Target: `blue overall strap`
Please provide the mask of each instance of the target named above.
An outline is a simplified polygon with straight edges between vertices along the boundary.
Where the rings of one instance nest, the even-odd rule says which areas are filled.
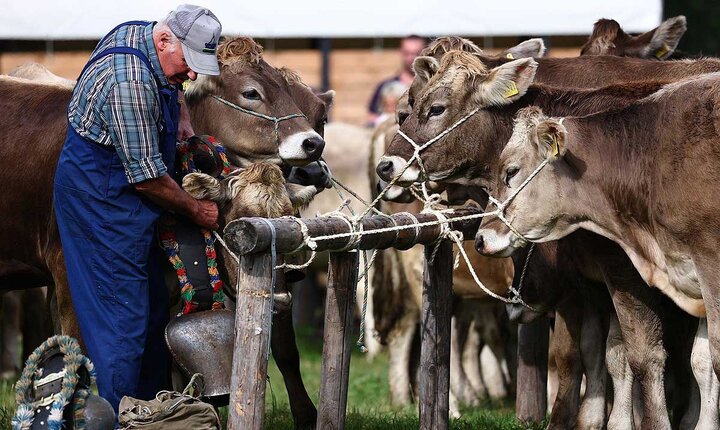
[[[128,54],[137,56],[148,68],[151,72],[157,81],[157,76],[149,60],[145,54],[141,51],[135,48],[127,47],[112,47],[114,48],[109,48],[103,51],[91,58],[85,66],[81,74],[93,63],[105,56],[115,54]]]
[[[150,21],[138,20],[132,20],[120,24],[115,27],[110,31],[99,41],[97,46],[103,45],[101,44],[106,41],[108,37],[120,28],[124,26],[133,25],[141,25],[145,26],[150,24],[151,22]]]

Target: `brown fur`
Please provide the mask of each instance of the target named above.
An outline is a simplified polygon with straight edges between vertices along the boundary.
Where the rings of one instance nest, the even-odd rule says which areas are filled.
[[[482,54],[483,52],[480,48],[471,41],[467,39],[455,36],[443,36],[435,39],[425,48],[421,51],[420,56],[430,56],[439,59],[447,52],[455,50],[478,54]]]
[[[581,49],[581,55],[608,55],[643,58],[655,60],[665,60],[672,56],[679,41],[686,30],[686,21],[684,15],[665,20],[659,27],[637,36],[633,36],[624,32],[617,21],[609,19],[600,19],[594,24],[593,31],[588,40]]]
[[[262,46],[255,42],[252,38],[246,37],[235,37],[237,38],[226,39],[222,41],[218,47],[217,53],[218,59],[225,67],[239,62],[252,63],[258,64],[263,60],[262,56],[263,50]]]

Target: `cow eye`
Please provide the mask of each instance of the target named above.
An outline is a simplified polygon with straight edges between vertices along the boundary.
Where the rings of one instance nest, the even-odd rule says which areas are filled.
[[[441,115],[445,110],[445,107],[441,105],[432,105],[430,108],[428,113],[428,117],[437,116]]]
[[[258,91],[254,89],[250,89],[243,92],[242,91],[242,96],[247,99],[252,100],[258,100],[262,99]]]
[[[506,171],[505,179],[505,183],[509,188],[510,184],[509,183],[512,178],[520,171],[517,167],[509,167]]]
[[[405,112],[398,112],[398,124],[401,125],[403,124],[405,120],[409,117],[409,113]]]

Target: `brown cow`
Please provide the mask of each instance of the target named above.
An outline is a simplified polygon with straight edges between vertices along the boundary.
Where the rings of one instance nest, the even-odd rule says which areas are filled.
[[[610,19],[600,19],[594,25],[592,33],[581,49],[580,55],[608,55],[662,60],[671,59],[681,38],[687,29],[685,16],[677,16],[666,20],[654,29],[637,36],[632,36],[624,32],[617,21]]]
[[[505,359],[504,345],[500,335],[502,320],[494,317],[501,305],[494,300],[488,300],[487,294],[480,289],[472,278],[463,259],[453,275],[453,291],[456,298],[453,309],[450,375],[451,379],[451,413],[457,412],[454,406],[455,397],[466,404],[475,404],[489,394],[492,399],[504,398],[507,393],[506,386],[510,378],[496,371],[494,375],[480,375],[480,352],[483,342],[490,347],[495,358],[501,362]],[[410,399],[411,377],[408,371],[410,366],[412,341],[420,318],[422,274],[423,266],[422,247],[417,246],[405,251],[379,249],[373,279],[373,298],[378,331],[382,340],[388,343],[391,365],[389,370],[392,400],[399,404],[408,403]],[[481,258],[466,244],[465,249],[482,282],[494,293],[504,295],[512,281],[513,269],[511,261],[497,262]],[[391,119],[377,127],[372,138],[370,165],[376,164],[379,156],[395,134],[397,126]],[[424,207],[412,197],[408,200],[395,195],[404,202],[382,202],[379,208],[387,213],[409,212],[418,213]],[[371,189],[375,188],[376,176],[371,169],[369,173]],[[388,193],[402,192],[403,188],[393,187]],[[497,370],[501,366],[495,365],[492,370]]]
[[[469,111],[463,100],[471,100],[475,106],[483,107],[461,127],[425,150],[421,156],[430,180],[487,186],[487,177],[492,174],[503,140],[509,138],[512,114],[528,103],[545,103],[568,112],[592,113],[605,106],[626,105],[658,88],[659,84],[640,84],[631,91],[621,86],[607,89],[598,93],[596,97],[587,97],[587,94],[567,92],[563,94],[545,90],[545,100],[535,86],[527,96],[522,97],[536,71],[531,60],[518,60],[490,71],[473,55],[454,53],[443,58],[443,72],[435,75],[439,65],[434,60],[425,58],[418,61],[419,69],[417,75],[420,79],[429,78],[426,87],[415,97],[418,101],[402,128],[412,138],[424,142],[452,124]],[[377,166],[380,176],[392,176],[393,164],[403,164],[413,151],[409,144],[397,136],[388,152],[400,161],[390,160],[390,173],[383,171],[389,164]],[[647,360],[645,356],[637,354],[629,357],[635,369],[651,369],[640,374],[662,374],[662,368]],[[645,402],[647,420],[661,419],[658,414],[667,418],[663,399],[655,398],[659,403]],[[661,337],[650,338],[642,337],[634,345],[647,345],[648,350],[662,349]],[[613,295],[616,306],[627,305],[620,298],[622,294],[631,297],[647,294],[644,287]],[[623,325],[634,337],[639,334],[636,329],[638,323],[627,320]],[[643,322],[646,333],[658,333],[653,327],[659,324],[656,320]],[[505,87],[498,88],[512,81],[517,92],[504,97]],[[416,168],[408,177],[407,183],[415,181],[420,170]],[[616,284],[626,286],[625,276],[618,276]],[[662,381],[662,377],[648,378],[651,382]],[[658,388],[646,389],[646,391],[663,392]],[[645,62],[659,66],[666,63]],[[644,349],[636,348],[630,352],[636,353]],[[617,273],[616,268],[608,267],[612,272]],[[436,105],[435,112],[430,112],[431,107]],[[645,299],[635,298],[641,304]],[[434,120],[431,116],[438,116],[439,120]],[[602,282],[610,282],[605,279],[598,279]],[[538,75],[544,69],[538,68]]]
[[[517,230],[528,239],[545,241],[559,238],[581,227],[612,239],[624,249],[643,278],[668,296],[683,309],[697,317],[707,313],[710,352],[716,377],[720,372],[718,323],[719,319],[716,254],[715,247],[718,220],[713,203],[717,194],[712,186],[706,186],[694,193],[681,192],[687,184],[713,184],[718,160],[715,147],[720,140],[716,110],[720,101],[720,82],[718,74],[709,74],[668,85],[660,91],[628,107],[582,118],[569,118],[565,121],[547,117],[537,108],[520,111],[510,143],[503,152],[496,174],[505,178],[495,183],[492,190],[502,197],[518,181],[506,178],[506,171],[518,169],[518,180],[522,179],[544,159],[548,165],[509,206],[507,213]],[[478,233],[476,245],[486,253],[507,254],[517,236],[496,220],[490,220]],[[546,154],[546,144],[557,145],[558,154]]]

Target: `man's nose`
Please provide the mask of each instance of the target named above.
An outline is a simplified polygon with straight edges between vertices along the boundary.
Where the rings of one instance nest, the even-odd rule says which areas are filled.
[[[197,73],[191,70],[187,73],[188,78],[192,81],[195,81],[197,77]]]

